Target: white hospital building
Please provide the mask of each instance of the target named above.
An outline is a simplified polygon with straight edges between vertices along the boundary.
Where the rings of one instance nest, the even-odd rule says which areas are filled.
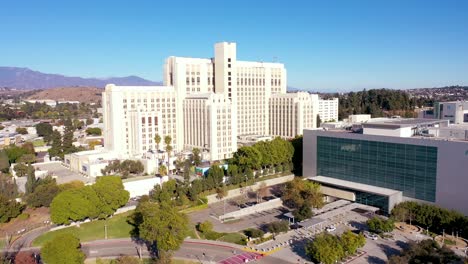
[[[171,57],[167,58],[164,65],[164,86],[118,86],[111,84],[107,85],[103,97],[104,121],[104,146],[106,150],[114,153],[121,158],[141,158],[147,156],[148,152],[155,152],[158,147],[154,141],[155,134],[159,134],[163,140],[166,135],[171,136],[174,153],[197,148],[209,152],[209,160],[220,160],[232,157],[238,146],[238,137],[249,136],[280,136],[286,138],[291,138],[302,133],[303,129],[316,129],[317,116],[323,112],[328,117],[321,120],[337,119],[338,107],[338,100],[326,100],[324,105],[317,95],[304,92],[287,93],[287,73],[283,64],[277,63],[254,62],[237,60],[236,43],[223,42],[215,44],[214,58],[204,59],[199,58]],[[165,150],[164,139],[159,145],[159,150]]]

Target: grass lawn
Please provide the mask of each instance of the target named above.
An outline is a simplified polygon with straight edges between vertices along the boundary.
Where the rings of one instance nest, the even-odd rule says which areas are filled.
[[[45,233],[33,241],[33,246],[41,246],[48,241],[52,240],[56,235],[65,233],[69,233],[73,234],[81,240],[81,242],[91,241],[95,240],[104,239],[105,234],[104,233],[106,220],[98,220],[92,222],[81,224],[80,227],[71,227],[55,231]],[[117,215],[107,220],[108,239],[117,238],[123,238],[130,237],[130,231],[132,230],[132,226],[126,222],[127,218],[133,211],[132,211]]]
[[[41,147],[45,145],[45,143],[43,139],[39,139],[41,140],[35,140],[32,142],[34,147]]]
[[[243,234],[237,233],[229,233],[227,234],[217,240],[221,241],[238,244],[241,245],[246,245],[245,238],[246,238]]]
[[[4,248],[6,244],[6,240],[4,239],[0,239],[0,249],[4,249]]]

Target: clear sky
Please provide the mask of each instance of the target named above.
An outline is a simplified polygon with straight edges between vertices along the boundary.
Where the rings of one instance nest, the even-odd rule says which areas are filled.
[[[276,60],[285,64],[288,71],[288,86],[317,91],[342,91],[384,87],[393,88],[429,87],[451,85],[468,85],[468,1],[460,0],[391,0],[387,1],[371,0],[278,1],[242,0],[191,1],[167,0],[163,1],[45,0],[0,0],[0,66],[12,66],[25,67],[44,72],[87,77],[102,77],[136,75],[155,81],[162,80],[162,66],[167,56],[213,57],[213,43],[223,41],[237,42],[239,60],[271,61]]]

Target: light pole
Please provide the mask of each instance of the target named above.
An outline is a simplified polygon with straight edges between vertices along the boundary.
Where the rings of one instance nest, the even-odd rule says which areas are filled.
[[[105,235],[105,240],[109,239],[108,238],[107,231],[107,220],[106,218],[104,227]]]

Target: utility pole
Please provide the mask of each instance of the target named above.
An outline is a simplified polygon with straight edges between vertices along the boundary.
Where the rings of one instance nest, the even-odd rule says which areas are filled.
[[[109,239],[108,238],[107,231],[107,220],[106,218],[104,227],[105,235],[105,240]]]

